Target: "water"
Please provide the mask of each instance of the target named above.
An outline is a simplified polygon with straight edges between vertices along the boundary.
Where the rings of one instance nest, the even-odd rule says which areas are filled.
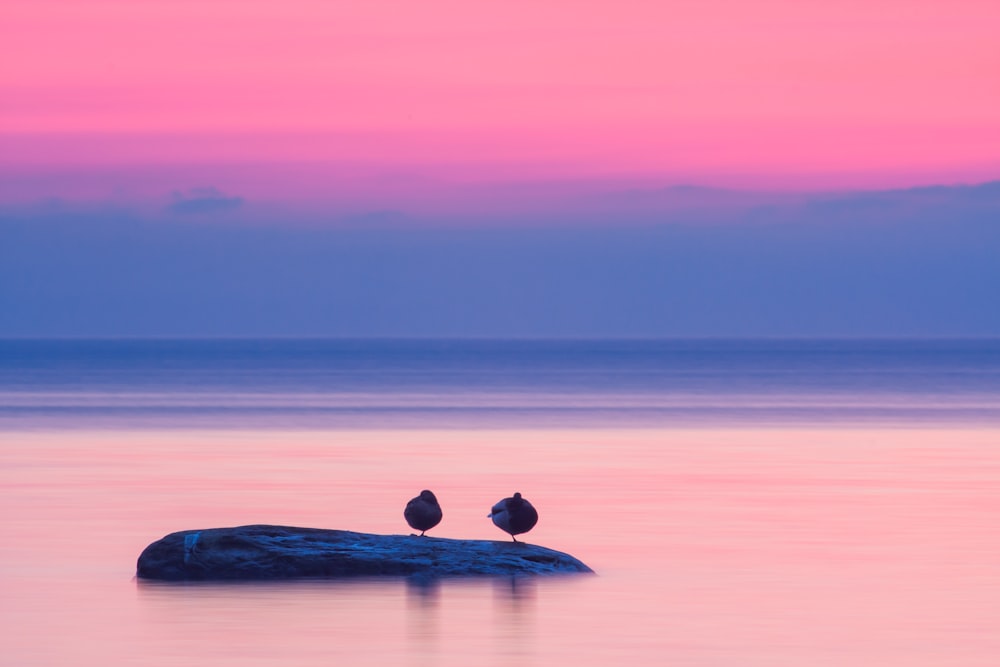
[[[0,341],[0,425],[15,428],[110,425],[226,427],[234,423],[262,427],[472,426],[670,426],[741,421],[778,423],[855,422],[1000,422],[1000,340],[910,341],[526,341],[114,340],[110,341]]]
[[[1000,659],[1000,523],[1000,341],[122,341],[0,341],[0,664],[428,665],[996,665]],[[493,502],[517,490],[533,501],[542,517],[526,540],[572,553],[597,570],[597,577],[415,582],[397,580],[167,586],[134,580],[135,559],[148,542],[179,529],[269,522],[403,534],[402,505],[422,488],[433,488],[446,512],[436,536],[504,540],[485,516]]]

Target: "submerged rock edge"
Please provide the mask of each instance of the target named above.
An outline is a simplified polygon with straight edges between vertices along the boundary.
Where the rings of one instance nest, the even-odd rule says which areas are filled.
[[[181,531],[169,534],[146,547],[138,558],[136,576],[141,579],[169,581],[258,580],[307,578],[338,578],[384,576],[454,576],[533,575],[593,573],[592,569],[571,555],[536,545],[508,541],[466,540],[408,535],[381,535],[340,530],[267,525],[250,525],[236,527]]]

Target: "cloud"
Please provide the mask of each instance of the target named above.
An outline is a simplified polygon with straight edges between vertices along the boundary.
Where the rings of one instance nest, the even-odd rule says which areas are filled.
[[[979,201],[988,201],[993,203],[1000,204],[1000,181],[992,181],[973,186],[969,186],[967,189],[970,198]]]
[[[659,188],[637,188],[602,192],[596,189],[590,200],[596,205],[582,215],[609,220],[630,220],[635,224],[708,223],[724,224],[748,222],[765,223],[778,222],[808,225],[855,221],[859,222],[904,223],[946,218],[951,219],[997,213],[1000,206],[1000,180],[970,185],[937,185],[902,189],[858,190],[835,192],[795,192],[736,190],[685,185]]]
[[[986,202],[1000,204],[1000,180],[996,180],[977,184],[948,186],[938,185],[916,187],[903,190],[888,191],[890,193],[905,196],[918,196],[925,199],[931,199],[943,201],[957,201]]]
[[[956,213],[982,212],[984,208],[991,209],[1000,204],[1000,181],[993,181],[978,184],[948,186],[938,185],[899,189],[862,192],[850,192],[831,195],[812,196],[807,203],[808,212],[823,215],[868,215],[884,217],[897,216],[901,214],[912,217],[916,212],[945,209],[952,215]]]
[[[173,201],[167,206],[168,212],[181,215],[194,214],[220,213],[240,208],[244,202],[243,198],[227,196],[216,188],[212,187],[191,188],[186,194],[175,190],[172,196]]]

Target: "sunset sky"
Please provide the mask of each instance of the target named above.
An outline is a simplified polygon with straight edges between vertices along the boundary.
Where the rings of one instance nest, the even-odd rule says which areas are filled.
[[[857,224],[887,219],[898,225],[977,224],[1000,215],[1000,195],[989,184],[1000,176],[1000,4],[992,0],[841,0],[519,2],[243,0],[7,0],[0,29],[0,211],[7,234],[7,284],[0,299],[50,312],[46,299],[72,300],[67,261],[29,281],[20,263],[53,255],[30,239],[43,223],[86,229],[74,261],[103,266],[108,258],[86,249],[102,234],[116,221],[178,220],[271,227],[440,228],[523,230],[596,225],[607,229],[672,222],[737,226],[749,218],[829,227],[838,215]],[[910,237],[976,239],[961,251],[981,252],[997,239],[990,228]],[[111,318],[92,331],[113,333],[127,309],[105,304],[98,289],[90,312]],[[409,245],[430,256],[451,252],[425,234]],[[949,186],[929,208],[912,187]],[[996,317],[978,328],[956,327],[955,333],[1000,331]],[[28,316],[0,333],[37,331]],[[915,249],[907,257],[916,276],[927,259]],[[632,293],[608,268],[608,289]],[[722,230],[705,242],[730,244],[734,234]],[[407,333],[403,324],[356,332]],[[559,270],[557,254],[538,258],[539,265]],[[228,261],[254,266],[255,259],[235,253]],[[902,325],[875,328],[886,333],[916,331]],[[872,216],[871,197],[883,204],[883,217]],[[541,248],[526,235],[512,247]],[[653,326],[632,333],[670,333],[669,327]],[[318,324],[301,331],[346,332]],[[804,331],[811,327],[777,327],[774,333]],[[571,265],[587,255],[567,250]],[[979,286],[983,273],[960,279]],[[209,293],[221,284],[204,276]]]

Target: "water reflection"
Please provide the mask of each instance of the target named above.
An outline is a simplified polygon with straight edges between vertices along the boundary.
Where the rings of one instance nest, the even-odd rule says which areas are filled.
[[[407,600],[411,609],[430,609],[439,606],[441,593],[442,581],[441,577],[412,577],[405,580],[407,596]]]
[[[165,645],[198,637],[222,642],[239,641],[259,646],[280,645],[277,627],[295,627],[298,635],[312,636],[315,650],[330,658],[358,655],[359,646],[368,651],[396,654],[406,663],[418,666],[452,664],[456,656],[488,649],[496,664],[522,664],[537,652],[537,629],[540,583],[537,577],[516,577],[319,580],[284,582],[253,582],[169,583],[134,580],[144,627],[151,630],[150,642]],[[558,587],[571,577],[556,577],[544,584]]]
[[[414,577],[406,580],[405,584],[407,615],[407,635],[413,665],[436,665],[436,657],[440,647],[439,640],[441,632],[441,608],[442,579],[434,577]]]
[[[511,576],[509,577],[497,577],[493,579],[494,598],[497,602],[497,606],[507,605],[513,611],[528,606],[532,606],[537,597],[537,577],[525,576]]]
[[[996,429],[840,429],[423,432],[156,433],[0,434],[0,505],[5,511],[0,554],[1,663],[15,665],[169,665],[210,663],[214,667],[348,665],[374,666],[565,665],[804,665],[875,664],[888,667],[990,667],[1000,664],[1000,623],[997,616],[1000,490],[1000,432]],[[170,585],[132,581],[136,554],[155,537],[186,527],[266,522],[386,531],[400,530],[400,490],[411,488],[415,477],[449,493],[447,536],[497,539],[482,507],[483,489],[531,488],[545,510],[536,541],[582,557],[602,576],[409,581],[405,579]],[[354,498],[349,514],[339,511],[342,497]]]
[[[533,655],[536,631],[537,577],[512,576],[493,580],[493,613],[495,621],[496,635],[495,655],[511,658],[511,664]]]

